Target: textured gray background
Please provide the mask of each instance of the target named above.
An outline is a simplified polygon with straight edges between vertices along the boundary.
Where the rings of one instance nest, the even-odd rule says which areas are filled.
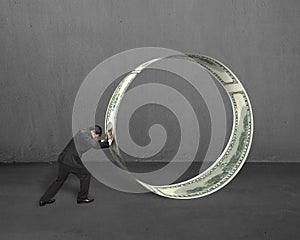
[[[300,161],[300,142],[299,127],[300,113],[298,109],[300,83],[298,78],[299,74],[300,48],[300,2],[296,0],[285,1],[281,0],[256,1],[252,0],[158,1],[150,0],[144,1],[48,0],[7,1],[3,0],[0,4],[0,110],[1,114],[0,123],[1,134],[0,143],[0,161],[7,162],[51,161],[56,159],[57,154],[64,146],[71,136],[71,117],[73,103],[78,89],[85,76],[99,63],[110,56],[131,48],[153,46],[169,48],[184,52],[198,52],[220,60],[233,69],[242,81],[250,96],[254,110],[255,124],[254,143],[249,157],[250,161]]]

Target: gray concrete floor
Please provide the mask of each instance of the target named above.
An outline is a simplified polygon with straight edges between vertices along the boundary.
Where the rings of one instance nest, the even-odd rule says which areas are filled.
[[[95,197],[95,202],[85,205],[77,205],[76,198],[78,187],[78,182],[75,176],[71,175],[57,196],[54,204],[43,207],[38,207],[38,200],[56,175],[56,164],[0,164],[0,201],[0,238],[4,240],[18,239],[27,240],[70,239],[74,240],[97,239],[121,240],[146,239],[207,239],[300,239],[300,174],[300,164],[247,163],[233,181],[223,189],[209,196],[194,200],[172,200],[159,197],[151,193],[139,194],[131,194],[115,191],[92,179],[90,194]]]

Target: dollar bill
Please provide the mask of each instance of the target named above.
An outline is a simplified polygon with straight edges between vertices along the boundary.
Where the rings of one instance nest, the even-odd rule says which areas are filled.
[[[114,158],[120,167],[126,169],[126,165],[122,158],[118,145],[116,130],[117,115],[120,104],[125,93],[129,86],[139,73],[153,63],[166,58],[173,58],[182,59],[195,62],[204,68],[219,81],[226,91],[229,97],[233,111],[233,123],[231,135],[227,144],[219,158],[210,167],[200,174],[188,180],[179,183],[159,186],[149,184],[136,179],[141,185],[154,193],[164,197],[179,199],[191,199],[205,196],[214,192],[220,189],[230,182],[236,175],[244,164],[249,152],[253,136],[253,115],[250,102],[246,92],[241,83],[231,70],[227,68],[224,64],[212,58],[206,56],[195,54],[187,54],[185,55],[176,55],[154,59],[140,65],[122,80],[115,90],[110,100],[107,110],[105,120],[105,129],[109,132],[109,136],[114,133],[115,141],[110,149]]]

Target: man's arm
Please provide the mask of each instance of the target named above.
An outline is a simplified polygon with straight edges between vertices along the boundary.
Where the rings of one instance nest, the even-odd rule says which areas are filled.
[[[110,145],[108,141],[103,141],[99,140],[98,142],[99,142],[101,148],[108,148]]]
[[[104,139],[102,140],[99,138],[97,138],[93,139],[89,133],[85,131],[81,131],[81,136],[86,143],[91,147],[97,149],[104,148],[108,148],[111,144],[113,140],[113,138],[112,136],[109,140],[107,135],[107,133]]]
[[[93,139],[88,131],[81,130],[80,132],[81,134],[81,139],[87,144],[91,147],[96,149],[100,149],[100,145],[97,139]]]

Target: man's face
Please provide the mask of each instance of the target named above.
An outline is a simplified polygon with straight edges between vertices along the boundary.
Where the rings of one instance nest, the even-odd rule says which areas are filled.
[[[96,134],[95,131],[96,130],[91,130],[92,139],[93,137],[94,139],[100,137],[100,134]]]

